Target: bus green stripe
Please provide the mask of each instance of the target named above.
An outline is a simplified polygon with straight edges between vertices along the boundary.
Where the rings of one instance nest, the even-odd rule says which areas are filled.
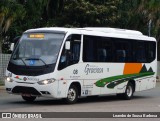
[[[143,77],[147,76],[154,75],[154,72],[143,72],[145,73],[130,74],[122,75],[114,76],[102,79],[97,81],[95,84],[97,87],[103,87],[107,84],[108,84],[107,87],[109,88],[113,88],[119,84],[120,84],[127,81],[127,80],[140,78]]]

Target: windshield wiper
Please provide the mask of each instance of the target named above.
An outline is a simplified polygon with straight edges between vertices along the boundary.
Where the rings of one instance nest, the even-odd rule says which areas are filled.
[[[25,62],[22,58],[13,58],[13,60],[18,60],[19,59],[23,62],[25,66],[27,66]]]
[[[47,65],[42,59],[38,58],[27,58],[24,60],[41,60],[44,64],[46,67]]]

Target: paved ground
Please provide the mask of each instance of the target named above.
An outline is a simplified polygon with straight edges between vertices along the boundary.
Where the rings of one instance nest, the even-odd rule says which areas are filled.
[[[4,90],[0,89],[0,112],[160,112],[160,82],[158,82],[156,88],[151,90],[140,92],[135,93],[134,99],[130,100],[123,100],[119,99],[114,95],[96,98],[84,98],[79,100],[76,104],[72,105],[68,105],[64,104],[62,100],[57,100],[40,98],[38,99],[33,103],[27,103],[21,99],[22,98],[18,95],[11,95],[7,94]],[[97,120],[101,121],[106,119],[75,119],[78,120],[93,120],[97,121]],[[74,119],[65,119],[65,121],[74,121]],[[140,120],[147,120],[145,119],[137,119]],[[64,120],[62,119],[55,119],[58,120]],[[115,120],[117,119],[113,119],[111,120]],[[151,120],[155,120],[157,119],[153,119]],[[132,120],[134,119],[129,119]]]

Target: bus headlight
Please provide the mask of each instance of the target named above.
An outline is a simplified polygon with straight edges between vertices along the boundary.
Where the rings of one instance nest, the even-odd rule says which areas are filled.
[[[40,85],[46,85],[54,82],[56,80],[54,79],[45,79],[47,80],[43,80],[36,82]]]
[[[13,79],[9,78],[11,77],[6,77],[6,79],[5,80],[9,82],[13,82]]]

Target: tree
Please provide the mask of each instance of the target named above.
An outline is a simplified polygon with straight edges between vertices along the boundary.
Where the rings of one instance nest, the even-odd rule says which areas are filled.
[[[50,18],[56,18],[61,12],[62,14],[63,8],[64,10],[64,5],[67,0],[48,0],[47,7],[46,6],[47,17]]]
[[[148,35],[148,25],[150,20],[152,21],[151,28],[151,36],[157,37],[156,38],[158,42],[158,53],[160,53],[160,18],[160,1],[158,0],[122,0],[122,4],[120,4],[119,9],[120,14],[121,18],[119,21],[120,22],[119,25],[121,25],[121,28],[135,29],[140,31],[144,34]],[[158,60],[160,60],[160,54],[158,54]]]
[[[117,9],[116,5],[118,0],[114,0],[114,3],[113,0],[108,0],[108,2],[104,2],[104,4],[101,4],[97,2],[93,1],[93,2],[89,0],[69,0],[65,2],[64,6],[63,13],[61,13],[57,19],[58,21],[57,25],[62,26],[78,27],[95,26],[114,26],[116,22],[118,19],[117,13]]]
[[[42,27],[47,26],[51,27],[52,26],[75,27],[85,27],[89,26],[96,27],[112,27],[128,29],[133,29],[138,30],[144,33],[144,34],[148,34],[148,24],[149,20],[152,20],[152,27],[151,32],[152,36],[155,36],[159,41],[160,37],[160,9],[160,0],[1,0],[0,7],[0,26],[1,38],[14,38],[14,37],[22,34],[22,32],[28,29]]]
[[[43,19],[43,12],[45,11],[47,4],[48,0],[34,0],[36,1],[30,0],[11,0],[7,0],[7,2],[9,5],[11,1],[15,4],[11,5],[15,8],[11,10],[13,11],[13,13],[16,8],[17,12],[15,10],[16,16],[14,18],[10,27],[6,33],[3,32],[3,38],[5,38],[7,42],[7,44],[12,42],[13,38],[17,37],[15,36],[20,36],[24,31],[28,29],[40,27],[44,26],[45,21]],[[6,47],[8,45],[6,45],[2,47]],[[3,4],[2,6],[6,6],[6,5]],[[10,6],[8,6],[6,7],[10,8]],[[12,14],[11,12],[10,14]],[[18,7],[19,6],[21,7]],[[3,49],[4,51],[4,48]]]
[[[0,8],[0,53],[2,53],[2,45],[4,41],[3,35],[6,33],[13,22],[15,20],[18,18],[23,18],[25,13],[23,7],[24,6],[20,6],[22,5],[16,3],[16,1],[10,0],[1,0],[0,3],[1,1]]]
[[[121,22],[122,23],[121,26],[122,28],[135,29],[141,31],[145,34],[148,34],[148,24],[151,19],[152,21],[152,36],[153,36],[157,37],[158,33],[157,33],[160,27],[159,25],[160,19],[160,13],[159,15],[160,9],[160,1],[158,0],[122,0],[122,2],[119,7],[120,11],[121,19],[119,24],[119,26]]]

